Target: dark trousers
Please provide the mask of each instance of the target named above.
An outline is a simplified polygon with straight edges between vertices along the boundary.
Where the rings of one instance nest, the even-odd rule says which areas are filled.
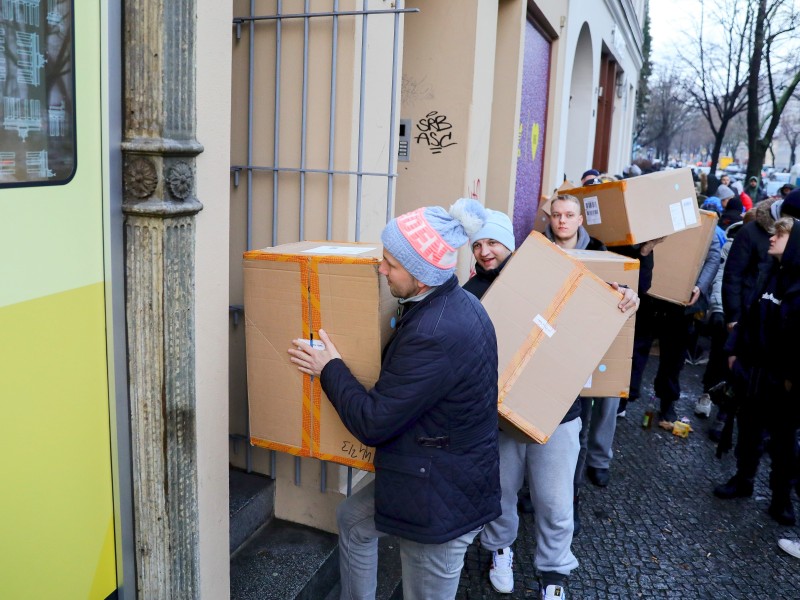
[[[685,315],[685,308],[679,305],[656,299],[643,295],[636,319],[630,390],[630,400],[640,398],[642,378],[654,339],[659,339],[659,365],[654,384],[655,395],[660,399],[662,413],[667,411],[680,396],[680,374],[685,361],[685,355],[689,339],[689,332],[693,317]]]
[[[800,413],[797,406],[797,399],[790,400],[785,392],[776,386],[754,398],[748,398],[743,401],[737,418],[738,426],[738,438],[736,450],[737,464],[737,477],[752,482],[756,475],[764,447],[763,440],[765,433],[769,433],[769,441],[767,447],[771,460],[770,485],[774,496],[788,497],[793,482],[798,472],[798,453],[796,439],[797,430],[800,423]]]
[[[709,323],[710,350],[708,362],[702,380],[704,392],[708,392],[708,390],[728,378],[727,356],[724,350],[724,345],[727,339],[728,332],[724,321],[724,317],[722,313],[713,313],[710,318]]]

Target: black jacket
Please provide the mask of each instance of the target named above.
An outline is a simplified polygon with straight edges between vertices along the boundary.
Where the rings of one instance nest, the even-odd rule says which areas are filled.
[[[758,204],[755,209],[756,219],[740,228],[733,241],[727,257],[723,273],[722,294],[723,309],[727,323],[738,322],[748,304],[752,301],[760,264],[768,260],[769,236],[768,230],[775,224],[769,209],[776,200],[767,200]]]
[[[781,261],[770,257],[768,262],[762,263],[756,285],[755,299],[749,306],[729,337],[725,347],[728,354],[738,357],[734,367],[734,375],[748,386],[745,395],[752,396],[782,386],[784,381],[792,382],[792,395],[800,395],[800,374],[797,367],[797,342],[800,337],[800,222],[795,222]]]
[[[496,336],[491,321],[477,298],[460,288],[455,275],[428,296],[415,303],[398,320],[394,334],[384,349],[379,380],[368,392],[339,358],[328,362],[321,375],[321,385],[347,427],[362,443],[375,446],[375,521],[377,530],[422,543],[443,544],[500,516],[499,458],[497,442],[498,420],[498,365]]]

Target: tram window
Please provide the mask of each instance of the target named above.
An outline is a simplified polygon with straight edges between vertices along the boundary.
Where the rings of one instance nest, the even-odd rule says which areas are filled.
[[[0,10],[0,94],[2,98],[2,119],[0,123],[0,187],[64,184],[72,180],[77,164],[75,121],[74,22],[73,0],[3,0]]]

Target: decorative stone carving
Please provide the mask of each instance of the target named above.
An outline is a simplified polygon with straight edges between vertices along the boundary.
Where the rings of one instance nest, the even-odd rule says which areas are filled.
[[[142,199],[149,197],[155,192],[158,181],[158,174],[153,161],[145,157],[136,157],[129,161],[124,173],[124,179],[125,191],[129,194],[137,198]]]
[[[191,166],[185,162],[181,161],[171,167],[167,175],[166,179],[170,191],[173,197],[179,200],[185,200],[191,194],[193,183],[193,174]]]

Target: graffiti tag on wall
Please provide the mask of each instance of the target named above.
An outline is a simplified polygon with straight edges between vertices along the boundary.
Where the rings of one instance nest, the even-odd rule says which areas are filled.
[[[458,144],[452,140],[452,125],[447,121],[447,117],[438,113],[438,111],[432,111],[417,122],[416,126],[420,133],[416,135],[415,139],[418,144],[425,143],[433,155],[441,153],[444,148]]]

